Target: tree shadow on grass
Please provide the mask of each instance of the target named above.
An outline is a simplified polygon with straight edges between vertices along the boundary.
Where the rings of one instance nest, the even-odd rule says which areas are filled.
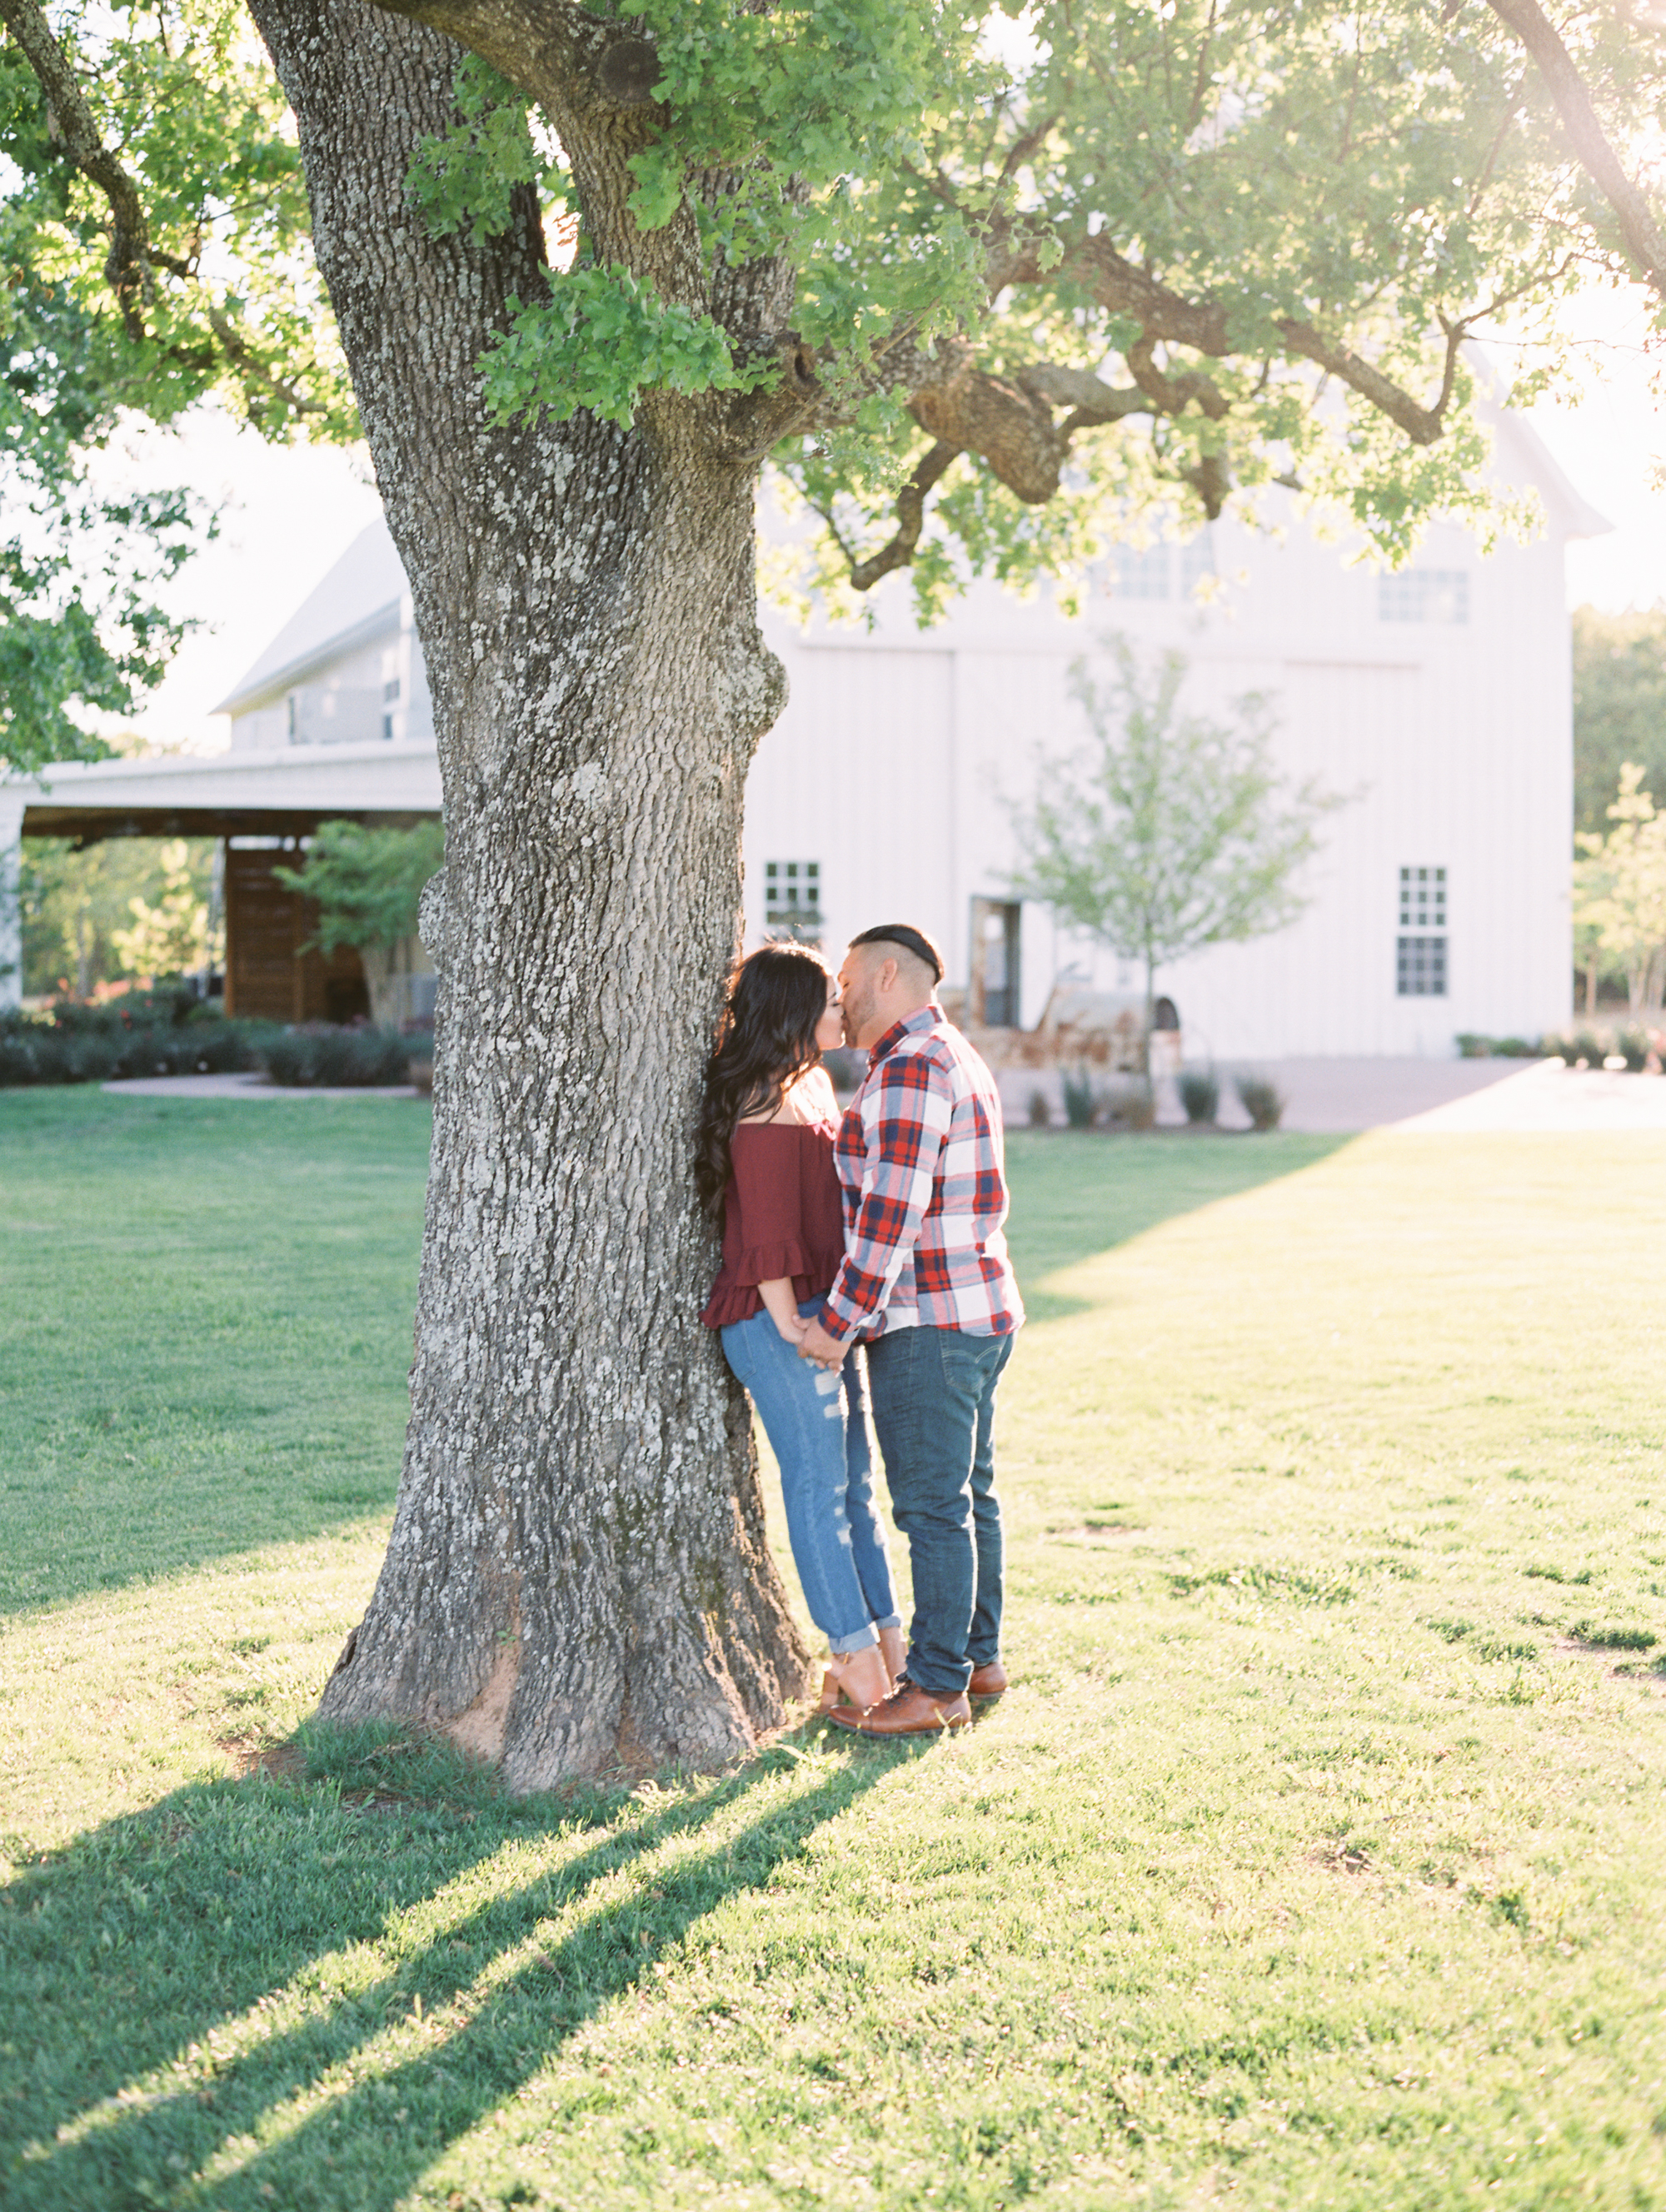
[[[1126,1243],[1166,1221],[1306,1170],[1356,1139],[1348,1136],[1277,1132],[1234,1133],[1166,1130],[1144,1133],[1012,1131],[1006,1138],[1012,1206],[1006,1233],[1031,1320],[1047,1321],[1087,1310],[1086,1298],[1046,1287],[1049,1277]]]
[[[89,1833],[0,1893],[0,1996],[8,2016],[0,2055],[0,2197],[40,2212],[116,2212],[127,2206],[390,2209],[447,2148],[517,2090],[610,2002],[644,1984],[696,1923],[738,1893],[762,1889],[818,1826],[840,1814],[899,1762],[866,1746],[831,1771],[777,1749],[730,1776],[636,1796],[595,1791],[582,1799],[504,1800],[484,1778],[460,1774],[462,1802],[440,1806],[343,1788],[377,1765],[343,1758],[322,1780],[203,1784]]]

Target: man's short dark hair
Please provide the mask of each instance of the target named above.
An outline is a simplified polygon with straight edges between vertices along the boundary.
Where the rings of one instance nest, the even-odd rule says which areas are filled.
[[[933,983],[939,982],[945,972],[945,963],[934,943],[926,933],[911,925],[900,923],[877,926],[866,930],[849,941],[853,946],[891,943],[904,949],[932,970]]]

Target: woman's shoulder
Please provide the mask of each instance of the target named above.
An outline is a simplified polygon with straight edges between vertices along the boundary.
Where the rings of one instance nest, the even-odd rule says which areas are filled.
[[[839,1120],[839,1109],[832,1085],[824,1067],[816,1066],[801,1078],[789,1094],[788,1102],[802,1125],[818,1126]]]
[[[822,1128],[839,1117],[836,1098],[825,1073],[818,1067],[805,1076],[771,1109],[742,1117],[736,1124],[736,1133],[765,1128],[787,1129]]]

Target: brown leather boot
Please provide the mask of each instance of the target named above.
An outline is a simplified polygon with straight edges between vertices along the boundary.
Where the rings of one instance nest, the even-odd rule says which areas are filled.
[[[968,1696],[974,1701],[991,1701],[1000,1697],[1008,1686],[1008,1678],[1000,1660],[996,1660],[973,1669],[968,1689]]]
[[[827,1716],[836,1726],[879,1738],[955,1731],[970,1723],[970,1708],[964,1692],[936,1695],[903,1679],[891,1696],[864,1714],[848,1705],[837,1706]]]

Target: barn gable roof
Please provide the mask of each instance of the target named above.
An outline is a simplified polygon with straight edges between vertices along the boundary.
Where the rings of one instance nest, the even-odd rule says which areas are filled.
[[[405,576],[386,524],[379,520],[363,530],[214,712],[235,714],[271,700],[320,665],[386,631],[399,629],[401,603],[407,591]]]

